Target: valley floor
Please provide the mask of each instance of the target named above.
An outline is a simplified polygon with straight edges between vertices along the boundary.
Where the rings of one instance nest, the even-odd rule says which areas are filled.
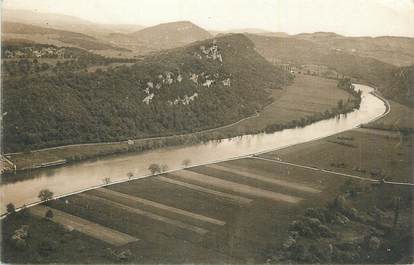
[[[339,100],[346,101],[350,95],[346,92],[336,87],[338,81],[314,76],[302,75],[298,75],[293,84],[282,90],[272,90],[274,102],[266,107],[261,113],[233,124],[192,134],[186,135],[190,137],[193,135],[202,136],[204,134],[231,135],[241,135],[254,131],[256,132],[261,131],[269,125],[277,123],[282,124],[294,120],[298,120],[309,115],[317,113],[321,113],[336,107]],[[51,164],[57,161],[70,161],[79,160],[96,157],[104,155],[127,152],[137,146],[164,139],[172,138],[174,137],[158,137],[149,139],[140,139],[134,140],[134,144],[130,144],[126,141],[119,142],[88,144],[71,145],[54,148],[49,148],[36,151],[11,154],[7,155],[7,158],[12,161],[18,170],[30,169]]]
[[[99,228],[114,230],[139,240],[122,245],[111,244],[99,238],[99,233],[95,233],[94,238],[87,236],[75,227],[60,226],[48,220],[21,213],[6,218],[3,222],[2,262],[11,263],[46,263],[50,262],[91,263],[230,263],[299,262],[394,263],[412,263],[412,246],[412,186],[381,184],[381,181],[366,181],[315,169],[324,169],[368,179],[413,183],[412,154],[413,134],[403,137],[392,131],[369,129],[355,129],[340,134],[253,157],[204,166],[199,166],[175,172],[109,186],[49,202],[51,208],[94,224]],[[25,245],[20,247],[10,237],[23,225],[29,225],[29,238],[25,239]],[[341,223],[332,223],[308,213],[315,212],[320,211],[332,211]],[[393,123],[393,119],[385,117],[378,122]],[[399,212],[396,216],[395,198],[399,198]],[[304,227],[304,221],[311,222],[314,226]],[[285,164],[279,162],[296,163],[304,167]],[[352,214],[348,215],[345,209],[352,209]],[[344,202],[338,203],[339,194]]]

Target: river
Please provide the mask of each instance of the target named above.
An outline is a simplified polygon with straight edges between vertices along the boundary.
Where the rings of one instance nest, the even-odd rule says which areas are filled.
[[[75,193],[90,188],[102,185],[105,178],[110,178],[112,183],[128,180],[127,173],[131,172],[138,178],[145,177],[150,175],[148,168],[150,164],[155,163],[162,165],[167,165],[169,170],[182,168],[183,160],[187,159],[191,160],[191,165],[205,164],[272,150],[325,137],[348,130],[377,118],[384,114],[387,110],[386,103],[372,93],[374,89],[368,86],[356,84],[354,88],[362,91],[362,101],[359,109],[345,115],[317,122],[302,128],[288,129],[269,134],[248,135],[188,146],[169,147],[137,154],[126,154],[106,157],[92,161],[86,161],[53,168],[44,168],[32,172],[33,178],[0,185],[1,207],[1,213],[5,213],[5,205],[12,203],[17,207],[24,205],[29,205],[38,201],[37,197],[40,190],[48,189],[58,196]]]

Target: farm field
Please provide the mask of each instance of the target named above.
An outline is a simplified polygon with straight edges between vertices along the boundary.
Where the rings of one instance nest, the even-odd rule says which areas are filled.
[[[350,131],[318,140],[261,155],[263,157],[273,159],[277,158],[287,162],[316,167],[369,178],[380,179],[385,178],[390,181],[408,182],[413,183],[413,171],[412,164],[414,159],[412,155],[413,145],[413,135],[403,136],[397,132],[371,129],[356,129]]]
[[[56,200],[50,202],[50,207],[131,236],[141,240],[116,247],[99,242],[100,248],[90,253],[92,259],[100,260],[107,247],[118,252],[128,250],[135,253],[128,258],[129,262],[158,263],[185,263],[264,262],[274,249],[280,246],[291,222],[307,208],[322,206],[334,198],[336,191],[345,179],[340,180],[327,174],[320,174],[293,167],[280,165],[255,159],[244,159],[230,162],[220,163],[218,168],[204,166],[192,168],[183,172],[214,178],[216,182],[207,182],[180,177],[181,171],[115,185]],[[194,189],[195,186],[245,199],[248,203],[229,199],[224,197]],[[299,199],[298,201],[275,200],[262,194],[271,193]],[[247,174],[262,176],[261,180],[237,174],[241,169]],[[166,179],[192,184],[186,187],[164,181]],[[55,262],[64,262],[57,257]],[[286,187],[287,182],[292,185]]]
[[[255,130],[259,131],[264,129],[267,126],[276,123],[282,123],[301,118],[314,113],[323,112],[336,106],[338,101],[348,99],[349,95],[345,91],[341,90],[336,87],[337,81],[314,76],[298,75],[292,85],[282,90],[272,90],[274,102],[266,107],[260,114],[244,120],[236,124],[216,129],[209,130],[208,132],[214,132],[226,134],[243,134],[243,132]],[[132,147],[125,141],[121,142],[107,143],[102,143],[82,145],[73,145],[60,148],[52,148],[31,152],[25,152],[13,154],[6,156],[20,169],[28,169],[45,162],[51,162],[64,159],[69,160],[75,159],[75,160],[125,152]],[[142,139],[136,143],[141,145],[143,141],[152,141],[148,140]]]
[[[218,131],[237,130],[241,131],[255,128],[260,130],[271,124],[278,123],[283,123],[299,119],[305,116],[323,112],[336,107],[339,100],[346,101],[350,97],[348,93],[337,88],[337,80],[327,79],[316,76],[297,74],[293,83],[282,90],[272,90],[274,102],[268,106],[256,117],[241,122],[236,125],[227,127]]]

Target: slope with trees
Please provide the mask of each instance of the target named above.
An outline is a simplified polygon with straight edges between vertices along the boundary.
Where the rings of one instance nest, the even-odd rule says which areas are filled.
[[[8,114],[3,118],[5,151],[9,152],[76,143],[112,141],[192,132],[231,123],[243,117],[254,114],[270,101],[268,89],[280,88],[286,81],[286,73],[273,66],[257,53],[252,42],[242,35],[231,35],[211,40],[202,41],[184,48],[179,48],[148,57],[131,67],[123,67],[90,73],[83,72],[77,73],[65,72],[46,77],[32,76],[24,76],[17,80],[4,80],[3,86],[4,110]]]

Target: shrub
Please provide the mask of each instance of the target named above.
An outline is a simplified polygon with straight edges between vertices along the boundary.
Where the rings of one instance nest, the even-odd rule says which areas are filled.
[[[187,159],[183,160],[182,164],[184,167],[188,167],[191,163],[191,160],[190,159]]]
[[[128,172],[127,175],[128,179],[132,179],[134,175],[133,174],[132,172]]]
[[[6,209],[7,207],[7,212],[10,214],[15,213],[15,207],[13,203],[9,203],[8,205],[7,203]]]
[[[38,251],[40,255],[45,256],[49,256],[49,254],[57,249],[59,245],[56,241],[48,239],[44,239],[38,246]]]
[[[29,228],[29,226],[27,225],[22,225],[20,228],[14,231],[12,237],[11,235],[11,240],[12,244],[16,249],[21,250],[25,250],[27,247],[27,243],[26,239],[28,238]]]
[[[104,184],[109,184],[111,181],[112,180],[108,177],[106,177],[102,180]]]
[[[48,219],[52,219],[54,216],[53,211],[49,209],[45,214],[45,218]]]
[[[51,192],[51,191],[47,189],[44,189],[40,191],[38,195],[38,198],[42,201],[46,202],[52,199],[53,197],[53,192]]]
[[[151,164],[148,168],[152,175],[153,174],[161,173],[162,170],[160,165],[158,164],[152,163],[154,164]]]
[[[309,238],[317,238],[324,237],[328,238],[330,237],[334,237],[335,235],[327,226],[322,224],[319,219],[315,218],[306,217],[298,221],[296,221],[291,225],[290,230],[296,231],[300,234],[298,235]]]

